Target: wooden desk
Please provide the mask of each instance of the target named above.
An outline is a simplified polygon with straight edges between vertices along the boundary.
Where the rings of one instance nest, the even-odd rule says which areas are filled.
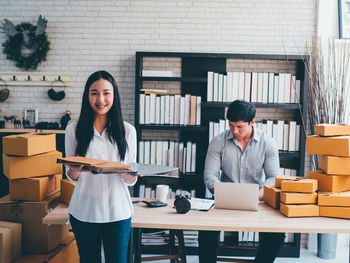
[[[243,211],[218,209],[212,208],[209,212],[191,211],[186,214],[178,214],[173,207],[173,200],[170,199],[168,207],[154,208],[149,208],[142,204],[134,206],[135,213],[132,219],[132,225],[136,235],[134,262],[139,262],[140,254],[140,228],[196,230],[235,231],[273,232],[310,233],[350,233],[350,220],[333,218],[321,217],[287,218],[278,211],[261,202],[258,211]],[[67,206],[62,204],[52,211],[43,219],[43,223],[48,224],[64,224],[68,221]]]

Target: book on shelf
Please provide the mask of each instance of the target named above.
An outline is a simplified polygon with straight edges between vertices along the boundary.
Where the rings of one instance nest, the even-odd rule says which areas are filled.
[[[280,75],[276,74],[274,76],[274,89],[273,87],[274,92],[273,99],[273,103],[278,103],[279,93],[278,86],[279,88],[279,76]]]
[[[214,73],[213,88],[213,101],[216,102],[218,101],[219,85],[219,73]]]
[[[163,95],[167,94],[168,91],[165,89],[155,89],[146,88],[139,90],[145,94],[150,94]]]
[[[213,101],[213,91],[214,93],[213,89],[214,77],[214,72],[210,72],[210,70],[207,74],[207,100],[208,102]]]
[[[262,100],[261,102],[266,104],[267,102],[268,104],[268,87],[269,89],[268,85],[269,75],[267,72],[263,72],[265,73],[262,73],[263,77],[263,83],[262,88],[263,86],[262,95]]]
[[[145,77],[173,77],[173,72],[168,70],[142,70],[142,76]]]
[[[257,101],[258,85],[258,73],[256,72],[252,72],[251,83],[251,101],[252,103],[256,103]]]
[[[248,102],[250,102],[251,94],[251,73],[249,72],[247,73],[245,73],[244,95],[244,100]]]
[[[218,97],[217,101],[220,102],[224,101],[223,100],[223,76],[224,76],[223,74],[219,74],[218,87]]]
[[[139,122],[140,124],[144,124],[145,122],[145,94],[140,94],[139,99]]]
[[[268,103],[274,103],[274,77],[275,77],[274,73],[270,72],[268,74]]]

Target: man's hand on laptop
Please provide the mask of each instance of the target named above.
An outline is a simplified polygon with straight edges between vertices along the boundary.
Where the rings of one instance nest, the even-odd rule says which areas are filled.
[[[263,200],[264,188],[263,187],[259,189],[259,200]]]

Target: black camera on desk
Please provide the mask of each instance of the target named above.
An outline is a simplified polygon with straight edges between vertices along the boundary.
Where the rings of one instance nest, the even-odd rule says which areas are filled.
[[[188,196],[184,194],[180,194],[182,195],[176,195],[174,203],[175,208],[177,212],[177,213],[184,214],[188,212],[191,208],[191,204]]]

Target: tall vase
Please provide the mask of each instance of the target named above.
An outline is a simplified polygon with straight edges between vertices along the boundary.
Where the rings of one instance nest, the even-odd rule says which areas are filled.
[[[337,239],[337,234],[318,234],[317,241],[317,255],[319,258],[328,259],[335,259],[336,255]]]

